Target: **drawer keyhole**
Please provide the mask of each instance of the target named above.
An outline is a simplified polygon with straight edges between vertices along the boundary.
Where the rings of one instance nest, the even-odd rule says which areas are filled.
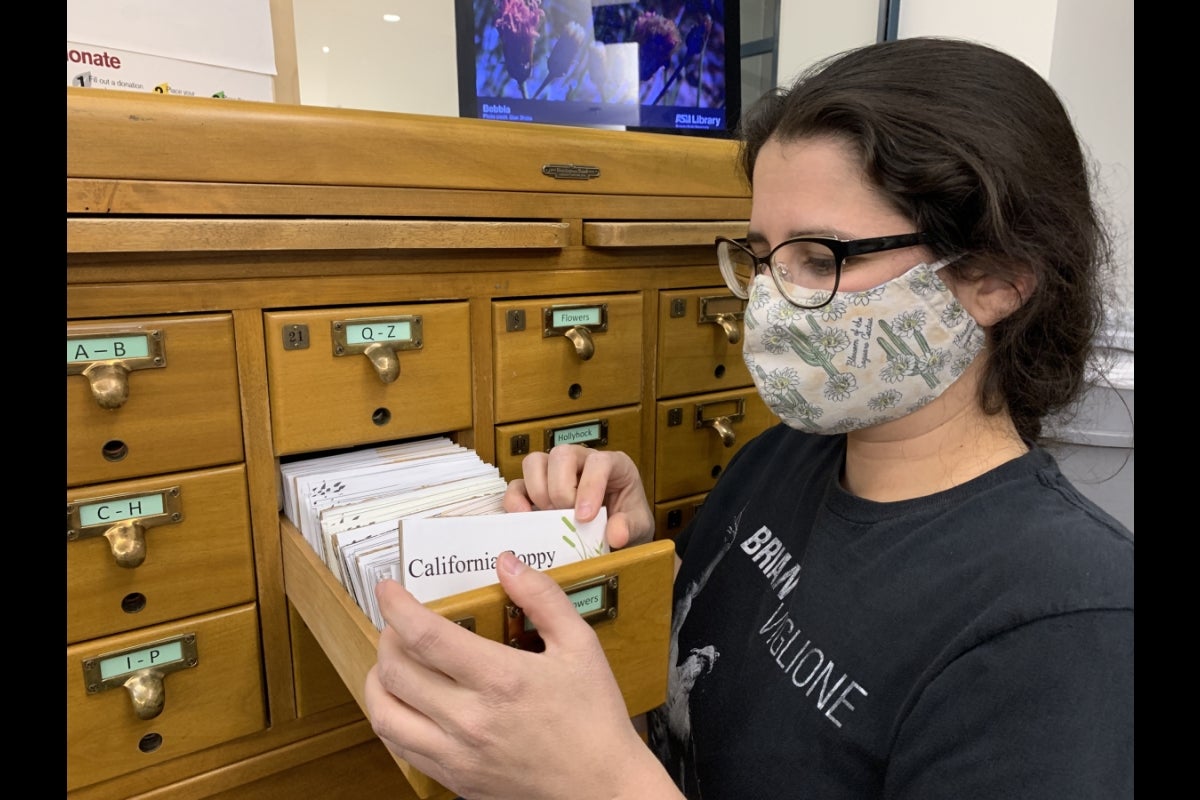
[[[121,607],[124,612],[130,614],[134,614],[143,610],[147,602],[145,595],[139,592],[135,592],[127,595],[121,600]]]
[[[139,750],[144,753],[150,753],[155,751],[160,748],[163,742],[163,738],[161,734],[152,732],[142,737],[138,745]]]
[[[110,440],[103,445],[101,449],[102,456],[106,461],[115,462],[123,460],[128,454],[128,446],[123,441],[117,440]]]

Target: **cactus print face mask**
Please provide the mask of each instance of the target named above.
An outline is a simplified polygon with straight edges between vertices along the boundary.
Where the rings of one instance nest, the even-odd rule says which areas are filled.
[[[743,356],[758,390],[768,407],[790,427],[819,434],[845,433],[904,417],[936,398],[967,368],[983,346],[984,334],[936,273],[954,258],[917,266],[880,286],[861,292],[838,292],[829,304],[814,310],[799,309],[781,295],[769,275],[757,275],[752,282],[744,318],[745,336]]]

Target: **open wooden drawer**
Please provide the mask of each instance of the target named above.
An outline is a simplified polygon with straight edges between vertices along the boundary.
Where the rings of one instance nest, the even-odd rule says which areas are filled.
[[[592,622],[622,691],[630,716],[643,713],[665,702],[674,555],[673,542],[659,540],[546,571],[576,600],[576,606],[601,609],[582,613]],[[365,714],[364,680],[375,660],[380,633],[288,519],[280,517],[285,592]],[[444,616],[473,627],[477,635],[518,646],[527,635],[519,609],[514,609],[499,585],[490,585],[426,604]],[[454,798],[454,794],[401,759],[396,761],[419,798]]]

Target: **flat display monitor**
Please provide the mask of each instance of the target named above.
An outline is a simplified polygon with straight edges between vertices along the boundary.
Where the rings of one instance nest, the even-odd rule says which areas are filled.
[[[456,0],[456,33],[460,117],[576,126],[626,129],[717,137],[731,137],[741,110],[739,0]]]

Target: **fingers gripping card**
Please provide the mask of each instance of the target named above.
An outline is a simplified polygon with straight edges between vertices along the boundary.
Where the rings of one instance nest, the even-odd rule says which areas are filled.
[[[549,510],[479,516],[403,519],[399,521],[400,557],[396,576],[419,601],[425,602],[498,582],[495,559],[507,549],[532,568],[543,570],[610,552],[603,533],[608,518],[604,507],[593,520],[582,524],[575,518],[573,510]]]

